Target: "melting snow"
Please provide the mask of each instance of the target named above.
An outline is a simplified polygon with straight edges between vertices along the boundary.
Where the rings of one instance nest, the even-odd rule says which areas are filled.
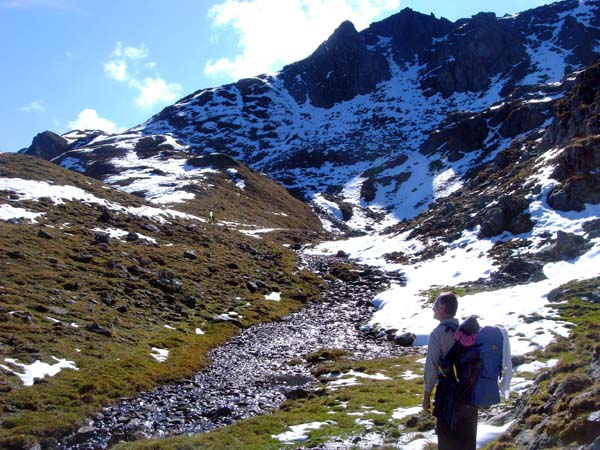
[[[491,239],[478,239],[478,229],[463,232],[461,237],[448,245],[445,253],[416,264],[397,264],[385,262],[384,255],[393,251],[400,252],[410,257],[426,247],[425,243],[407,237],[409,232],[392,236],[373,234],[350,239],[323,243],[307,251],[311,253],[336,254],[340,249],[358,262],[405,274],[407,286],[394,285],[371,300],[378,309],[370,321],[371,326],[378,324],[387,328],[397,328],[399,333],[409,331],[417,335],[416,345],[425,345],[430,332],[437,325],[424,292],[435,286],[452,286],[488,277],[496,268],[488,253],[495,243],[504,239],[528,239],[531,243],[528,250],[537,252],[544,236],[555,236],[561,230],[583,235],[583,224],[600,216],[600,205],[587,205],[583,212],[562,212],[553,210],[546,203],[547,194],[554,184],[548,177],[553,167],[546,166],[539,169],[537,175],[531,178],[531,182],[540,185],[542,190],[532,202],[529,211],[535,224],[532,231],[516,237],[508,233]],[[459,318],[464,318],[472,314],[478,315],[483,325],[501,324],[506,328],[511,338],[512,354],[519,355],[547,346],[556,334],[565,336],[569,334],[569,324],[558,320],[546,296],[550,291],[569,281],[590,278],[600,275],[600,238],[595,238],[587,253],[575,259],[546,264],[543,270],[548,279],[537,282],[496,290],[488,290],[459,298]],[[561,150],[557,149],[540,158],[540,163],[549,160]],[[540,320],[524,320],[534,316]]]
[[[53,376],[60,372],[63,369],[68,369],[79,370],[73,361],[69,361],[51,356],[57,362],[54,364],[45,363],[38,360],[29,365],[20,363],[16,360],[11,358],[5,358],[4,361],[14,366],[19,367],[24,371],[22,372],[18,371],[0,363],[0,367],[18,376],[26,386],[32,386],[35,379],[41,379],[47,376]]]
[[[14,207],[8,204],[2,204],[0,207],[0,220],[7,221],[13,219],[24,219],[28,220],[33,223],[37,223],[35,219],[39,217],[44,215],[44,213],[38,213],[26,210],[26,209]]]
[[[419,414],[420,414],[422,410],[422,406],[416,406],[418,407],[400,408],[394,410],[392,414],[392,418],[395,419],[399,420],[412,415]]]
[[[282,300],[281,299],[281,293],[279,292],[272,292],[269,294],[264,296],[265,300],[278,301]]]
[[[152,347],[152,353],[150,353],[150,356],[157,360],[159,362],[163,362],[167,360],[169,354],[169,350],[165,349],[161,349],[156,347]]]
[[[406,370],[401,376],[404,380],[409,380],[421,378],[424,375],[420,374],[417,374],[410,370]]]
[[[329,424],[333,424],[336,422],[328,421],[326,422],[314,422],[292,426],[290,427],[290,431],[285,432],[277,435],[273,435],[272,437],[282,442],[290,442],[288,443],[306,441],[308,437],[307,431],[321,428],[321,427]]]
[[[63,204],[65,200],[70,201],[80,201],[87,204],[95,204],[107,207],[108,209],[130,214],[141,217],[145,217],[152,218],[162,223],[167,222],[163,217],[180,218],[205,222],[205,220],[195,216],[177,211],[168,209],[162,209],[145,206],[139,207],[125,207],[119,204],[98,197],[84,190],[74,186],[64,185],[55,185],[42,181],[27,180],[16,178],[0,178],[0,190],[14,191],[19,196],[21,200],[38,200],[41,198],[49,198],[56,204]]]

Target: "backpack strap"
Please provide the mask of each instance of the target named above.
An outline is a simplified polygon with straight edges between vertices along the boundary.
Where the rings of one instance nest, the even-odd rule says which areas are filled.
[[[459,326],[459,325],[455,323],[449,322],[439,323],[438,327],[445,327],[445,331],[447,332],[451,331],[455,333]]]

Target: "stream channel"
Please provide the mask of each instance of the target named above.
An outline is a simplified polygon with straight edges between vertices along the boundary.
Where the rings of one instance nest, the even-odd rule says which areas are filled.
[[[394,273],[386,273],[370,267],[360,267],[356,269],[357,278],[347,283],[335,278],[322,289],[322,299],[278,321],[254,326],[244,330],[225,345],[210,351],[211,366],[190,378],[156,388],[132,398],[120,400],[88,420],[86,425],[60,443],[57,448],[61,450],[75,449],[80,450],[105,449],[121,441],[186,434],[202,433],[279,407],[286,399],[318,387],[318,381],[311,375],[309,366],[302,357],[323,348],[338,348],[350,351],[357,360],[401,355],[410,350],[384,338],[376,339],[358,329],[369,320],[373,312],[370,300],[393,282],[402,283],[401,275]],[[340,258],[303,255],[302,260],[305,268],[324,276],[333,262],[345,262]]]

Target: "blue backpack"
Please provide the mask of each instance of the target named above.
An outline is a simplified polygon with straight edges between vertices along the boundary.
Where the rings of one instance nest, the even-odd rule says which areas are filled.
[[[502,331],[497,327],[487,326],[481,329],[474,346],[479,353],[479,371],[471,396],[470,404],[477,407],[486,408],[500,402],[500,397],[498,383],[499,379],[502,375],[503,345],[503,336]]]
[[[465,346],[458,340],[442,359],[440,363],[433,414],[448,427],[453,428],[459,425],[454,411],[456,402],[480,408],[485,408],[500,402],[500,396],[498,382],[502,372],[503,333],[498,327],[486,326],[481,329],[473,345]]]

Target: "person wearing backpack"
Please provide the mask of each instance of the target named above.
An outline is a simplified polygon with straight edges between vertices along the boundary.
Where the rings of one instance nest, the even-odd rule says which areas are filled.
[[[510,346],[508,334],[504,328],[493,326],[488,326],[481,328],[475,316],[471,316],[461,324],[454,334],[455,342],[439,363],[439,372],[433,413],[437,420],[438,446],[439,450],[476,450],[476,441],[478,409],[489,407],[500,402],[500,391],[508,398],[512,367],[510,356]],[[500,389],[498,383],[500,376],[502,380]]]
[[[422,406],[425,413],[429,413],[431,406],[431,395],[435,387],[438,380],[439,367],[442,359],[455,343],[454,332],[458,329],[459,323],[455,317],[458,306],[458,301],[456,295],[451,292],[444,292],[437,297],[433,305],[434,318],[440,322],[438,326],[432,331],[429,337],[427,354],[424,375],[424,396]],[[448,441],[445,428],[438,427],[438,448],[441,450],[452,448],[443,446]]]

